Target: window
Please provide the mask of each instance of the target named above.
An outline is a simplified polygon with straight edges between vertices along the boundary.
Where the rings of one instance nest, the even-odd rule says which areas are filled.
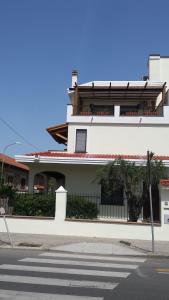
[[[87,134],[87,130],[85,129],[77,129],[76,132],[76,141],[75,152],[86,152],[86,144]]]

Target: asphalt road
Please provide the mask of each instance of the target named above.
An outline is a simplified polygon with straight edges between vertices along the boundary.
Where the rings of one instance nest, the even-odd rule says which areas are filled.
[[[134,299],[147,300],[155,299],[169,300],[169,259],[165,258],[153,258],[128,256],[122,257],[102,255],[71,253],[56,251],[51,251],[47,252],[34,250],[24,250],[0,249],[0,299],[25,300],[30,299],[35,300],[39,299],[44,300],[98,300],[105,299],[128,300]]]

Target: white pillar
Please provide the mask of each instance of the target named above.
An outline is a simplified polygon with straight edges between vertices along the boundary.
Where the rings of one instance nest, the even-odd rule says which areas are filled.
[[[65,220],[66,216],[67,197],[67,191],[62,187],[64,186],[60,186],[55,192],[56,192],[56,198],[55,215],[55,220],[59,222],[61,222]]]
[[[120,114],[120,106],[115,105],[114,108],[114,116],[117,118],[119,118]]]
[[[73,70],[72,73],[72,87],[73,87],[77,84],[78,74],[77,70]]]
[[[31,169],[29,172],[28,185],[28,192],[31,193],[33,192],[34,186],[34,171],[33,173]]]

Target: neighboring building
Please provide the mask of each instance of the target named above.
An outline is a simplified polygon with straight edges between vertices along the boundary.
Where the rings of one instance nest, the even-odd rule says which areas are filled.
[[[28,181],[29,167],[23,164],[16,161],[15,159],[8,156],[0,153],[0,168],[1,172],[0,173],[2,172],[2,163],[3,165],[3,174],[4,182],[9,185],[18,190],[19,191],[27,191],[28,189]]]
[[[39,173],[43,176],[46,189],[48,189],[49,178],[54,178],[55,182],[54,190],[61,184],[70,192],[90,192],[101,193],[101,187],[95,180],[97,171],[100,166],[106,164],[111,161],[120,156],[128,160],[135,161],[139,164],[145,162],[147,150],[153,151],[160,160],[161,158],[168,167],[169,161],[169,97],[168,93],[169,85],[169,57],[162,57],[159,55],[149,55],[149,74],[140,81],[94,81],[82,84],[78,84],[78,75],[76,71],[72,71],[72,85],[68,91],[70,102],[67,107],[67,114],[66,123],[48,128],[47,131],[57,142],[67,146],[64,151],[51,150],[49,151],[16,156],[17,161],[23,162],[28,165],[30,169],[29,190],[33,190],[35,174]]]

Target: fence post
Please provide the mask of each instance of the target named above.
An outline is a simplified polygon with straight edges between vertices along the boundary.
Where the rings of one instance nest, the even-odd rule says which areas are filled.
[[[62,187],[64,186],[60,186],[55,192],[56,192],[56,197],[55,214],[55,220],[60,221],[60,222],[65,220],[66,214],[67,198],[67,191]]]

